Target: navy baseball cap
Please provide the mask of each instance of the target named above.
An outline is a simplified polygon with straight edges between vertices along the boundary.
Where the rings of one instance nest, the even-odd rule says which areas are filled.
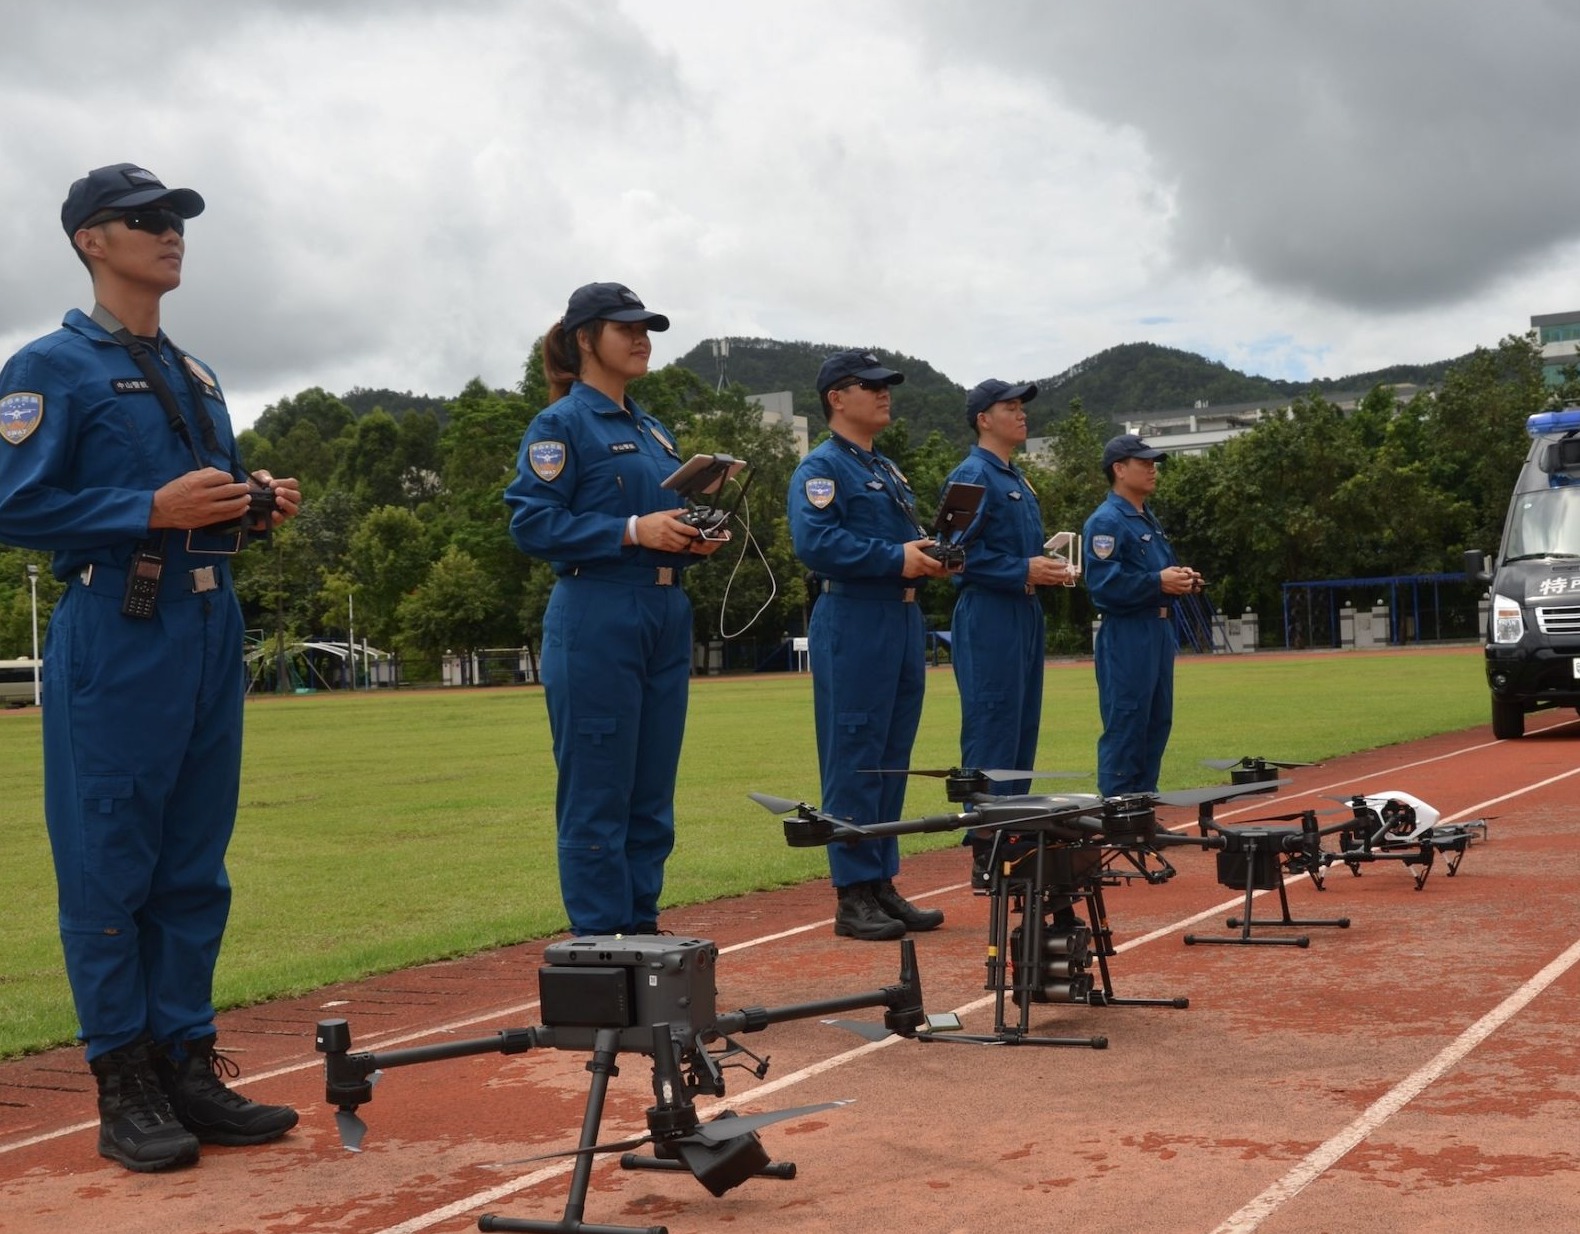
[[[573,331],[595,320],[644,323],[653,331],[665,331],[670,327],[669,319],[662,314],[647,310],[638,296],[622,284],[610,282],[588,284],[578,288],[571,294],[562,321],[562,328],[567,332]]]
[[[966,408],[968,426],[974,426],[976,415],[989,410],[995,403],[1019,399],[1022,403],[1032,401],[1038,394],[1038,386],[1031,382],[1014,385],[998,379],[988,379],[973,388],[967,395]]]
[[[1102,457],[1102,465],[1106,468],[1119,461],[1130,458],[1136,458],[1146,460],[1155,460],[1167,457],[1167,452],[1148,445],[1138,434],[1124,434],[1113,438],[1105,444]]]
[[[119,163],[95,169],[73,183],[62,206],[61,221],[68,237],[72,237],[93,216],[107,210],[127,211],[157,203],[167,206],[183,218],[193,218],[204,210],[205,202],[197,192],[189,188],[168,189],[153,172],[131,163]]]
[[[905,378],[900,372],[885,367],[874,353],[858,349],[851,349],[836,353],[826,358],[820,368],[817,379],[817,390],[820,395],[824,394],[834,385],[849,378],[855,378],[862,381],[882,382],[889,385],[901,384]]]

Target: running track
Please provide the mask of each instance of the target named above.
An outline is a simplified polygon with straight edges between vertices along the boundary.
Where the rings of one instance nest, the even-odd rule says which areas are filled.
[[[773,1062],[766,1081],[730,1070],[728,1100],[746,1112],[848,1098],[856,1104],[764,1130],[768,1152],[799,1167],[795,1181],[754,1180],[716,1199],[688,1176],[622,1172],[607,1158],[596,1169],[585,1221],[669,1227],[673,1234],[774,1231],[957,1232],[1072,1229],[1088,1234],[1377,1234],[1580,1229],[1580,1067],[1580,827],[1580,721],[1546,712],[1522,742],[1492,742],[1483,728],[1301,769],[1275,802],[1219,812],[1225,821],[1310,805],[1323,793],[1399,790],[1424,798],[1451,819],[1491,816],[1489,842],[1475,844],[1452,881],[1439,865],[1421,893],[1395,862],[1332,872],[1321,894],[1303,877],[1288,886],[1295,916],[1350,916],[1350,930],[1310,929],[1311,948],[1183,947],[1181,934],[1219,932],[1239,897],[1215,883],[1212,854],[1173,849],[1174,881],[1108,892],[1109,919],[1122,953],[1110,962],[1120,996],[1188,995],[1190,1009],[1038,1007],[1032,1029],[1054,1036],[1107,1035],[1108,1050],[871,1043],[810,1020],[776,1026],[741,1041]],[[221,1043],[237,1051],[250,1093],[299,1106],[303,1125],[280,1143],[253,1149],[208,1148],[196,1169],[137,1177],[95,1156],[92,1087],[77,1050],[0,1064],[0,1229],[12,1234],[65,1230],[125,1234],[294,1234],[316,1230],[403,1234],[473,1230],[479,1213],[555,1220],[564,1208],[567,1163],[499,1164],[575,1144],[586,1087],[585,1055],[543,1050],[390,1070],[362,1114],[370,1129],[363,1154],[340,1149],[311,1037],[319,1017],[345,1016],[361,1049],[483,1035],[537,1021],[535,972],[543,945],[530,944],[224,1015]],[[834,939],[827,883],[675,911],[665,927],[719,943],[719,1011],[875,989],[896,979],[897,948]],[[901,888],[949,914],[944,929],[917,939],[929,1011],[961,1009],[970,1029],[992,1028],[983,986],[986,901],[968,893],[963,853],[948,851],[908,858]],[[603,1138],[639,1133],[651,1096],[648,1060],[627,1054],[611,1087]],[[1166,811],[1164,822],[1185,828],[1189,812]]]

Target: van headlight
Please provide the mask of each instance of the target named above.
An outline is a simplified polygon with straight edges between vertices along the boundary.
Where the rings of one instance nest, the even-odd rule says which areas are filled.
[[[1521,607],[1517,601],[1502,595],[1494,595],[1492,601],[1491,619],[1492,642],[1496,644],[1516,644],[1523,638],[1525,630]]]

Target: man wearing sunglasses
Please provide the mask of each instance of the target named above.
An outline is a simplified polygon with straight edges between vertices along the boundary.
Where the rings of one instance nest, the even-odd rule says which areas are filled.
[[[948,570],[925,551],[934,544],[918,528],[913,490],[898,469],[874,447],[874,438],[890,422],[890,393],[904,376],[882,365],[873,353],[855,349],[830,356],[821,366],[816,385],[832,433],[799,464],[789,488],[789,516],[796,555],[814,574],[818,591],[808,631],[823,810],[863,825],[902,818],[906,776],[873,774],[874,769],[907,770],[924,700],[925,624],[916,598],[919,581],[948,575]],[[872,942],[941,926],[943,913],[910,905],[893,885],[899,866],[898,841],[892,837],[829,845],[828,856],[837,899],[835,934]]]
[[[251,1102],[220,1082],[236,1065],[216,1052],[212,982],[231,897],[223,859],[234,824],[240,776],[244,633],[228,560],[244,543],[297,513],[301,498],[297,482],[242,471],[221,387],[205,366],[176,347],[159,327],[161,298],[181,284],[185,223],[205,207],[192,189],[169,189],[146,168],[116,163],[74,182],[60,213],[65,233],[93,279],[93,312],[70,311],[59,330],[22,348],[0,371],[0,542],[53,553],[52,570],[67,587],[48,625],[42,677],[46,824],[55,864],[65,962],[90,1068],[98,1084],[100,1154],[140,1173],[191,1164],[203,1143],[254,1144],[278,1138],[298,1121],[294,1109]]]

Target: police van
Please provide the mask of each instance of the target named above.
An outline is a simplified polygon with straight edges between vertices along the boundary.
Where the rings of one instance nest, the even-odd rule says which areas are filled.
[[[17,707],[33,704],[35,696],[35,679],[41,662],[30,658],[0,660],[0,707]]]
[[[1493,735],[1500,739],[1523,737],[1526,713],[1552,707],[1580,707],[1580,406],[1529,416],[1527,423],[1532,445],[1516,482],[1495,563],[1478,549],[1465,553],[1465,569],[1470,581],[1490,588],[1485,664],[1490,691]]]

